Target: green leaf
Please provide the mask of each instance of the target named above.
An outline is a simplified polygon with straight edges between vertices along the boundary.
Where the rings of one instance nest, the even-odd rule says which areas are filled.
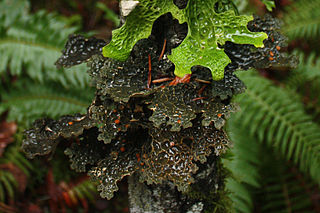
[[[268,11],[272,11],[273,9],[274,7],[275,9],[275,4],[274,0],[262,0],[262,1],[265,5]]]
[[[230,41],[241,44],[252,44],[258,47],[263,47],[263,40],[267,38],[267,34],[260,32],[250,32],[246,26],[253,18],[252,16],[236,16],[234,12],[230,10],[222,13],[216,13],[214,9],[218,0],[203,1],[197,0],[189,0],[187,7],[182,10],[178,9],[174,4],[172,0],[159,0],[155,1],[141,0],[138,6],[130,13],[124,26],[114,31],[112,40],[103,50],[104,56],[123,61],[127,59],[133,47],[138,40],[148,37],[151,33],[153,23],[160,15],[170,12],[180,23],[184,22],[188,22],[188,35],[179,47],[173,50],[169,58],[175,65],[175,75],[182,77],[187,74],[191,74],[191,67],[195,65],[201,65],[207,67],[211,70],[213,79],[218,80],[222,79],[224,75],[224,68],[231,60],[217,44],[224,45],[226,41]]]

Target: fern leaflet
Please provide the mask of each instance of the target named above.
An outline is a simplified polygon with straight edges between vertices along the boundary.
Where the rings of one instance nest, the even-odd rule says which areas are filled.
[[[285,20],[286,25],[283,29],[285,33],[291,40],[299,38],[309,39],[313,39],[317,38],[320,34],[320,9],[316,9],[320,7],[320,0],[309,0],[307,1],[299,0],[287,8],[287,13],[284,17],[284,22]]]
[[[87,107],[92,100],[94,93],[92,89],[84,90],[77,89],[69,90],[63,88],[59,88],[56,83],[48,82],[44,85],[38,84],[33,81],[21,81],[8,92],[3,94],[3,101],[0,105],[0,113],[10,108],[10,111],[8,119],[18,121],[19,123],[28,125],[36,119],[45,116],[55,118],[66,114],[85,113]]]
[[[311,117],[305,113],[303,104],[300,104],[299,97],[284,89],[273,86],[271,82],[254,74],[242,73],[241,78],[247,86],[248,89],[245,95],[240,95],[236,98],[236,102],[239,102],[242,109],[241,113],[235,113],[235,119],[241,119],[241,126],[245,126],[248,134],[256,136],[259,141],[266,140],[268,146],[276,148],[286,160],[291,160],[299,166],[300,170],[310,175],[313,179],[319,183],[320,177],[320,158],[319,154],[320,146],[320,128],[317,124],[313,123]]]
[[[228,178],[226,186],[227,190],[231,192],[230,197],[233,203],[236,212],[263,212],[267,213],[278,212],[307,212],[312,209],[316,209],[316,204],[311,197],[316,193],[317,187],[315,183],[305,178],[293,167],[284,159],[279,155],[277,150],[265,143],[265,141],[261,141],[253,135],[248,135],[241,119],[231,118],[228,124],[228,128],[231,138],[234,142],[234,147],[230,150],[234,156],[232,160],[225,160],[224,163],[233,174],[233,178]]]
[[[59,16],[52,14],[48,14],[44,11],[40,11],[35,14],[26,14],[23,16],[16,15],[11,19],[7,18],[10,25],[6,24],[6,19],[2,22],[0,21],[0,76],[4,74],[8,67],[13,75],[21,75],[24,71],[32,78],[41,82],[48,79],[60,82],[65,87],[75,86],[85,88],[90,82],[89,77],[85,71],[86,69],[86,65],[81,65],[73,67],[67,70],[57,70],[54,63],[59,57],[65,42],[69,34],[75,33],[78,29],[77,27],[69,27]],[[6,17],[7,12],[1,8],[7,8],[2,5],[7,3],[4,0],[0,2],[0,20]],[[11,8],[14,13],[19,10]],[[17,3],[20,1],[13,1]]]

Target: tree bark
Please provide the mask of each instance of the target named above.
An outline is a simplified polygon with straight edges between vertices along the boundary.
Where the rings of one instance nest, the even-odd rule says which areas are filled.
[[[206,164],[199,164],[199,171],[194,175],[195,183],[191,184],[189,192],[183,193],[179,192],[173,184],[169,182],[155,185],[156,184],[149,185],[140,182],[138,174],[135,174],[129,177],[128,181],[129,193],[129,197],[130,213],[190,213],[211,212],[215,211],[218,212],[227,212],[226,208],[221,201],[226,198],[223,196],[224,190],[224,182],[223,184],[224,176],[219,157],[215,156],[210,156]]]

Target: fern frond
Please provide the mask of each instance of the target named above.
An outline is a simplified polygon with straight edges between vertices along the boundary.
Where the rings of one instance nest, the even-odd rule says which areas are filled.
[[[261,161],[261,144],[256,141],[254,137],[247,134],[245,130],[241,127],[241,123],[240,123],[233,119],[233,120],[228,122],[227,129],[231,141],[233,141],[233,146],[229,152],[231,152],[232,158],[223,160],[223,164],[228,170],[232,172],[232,177],[227,178],[226,183],[226,188],[230,193],[230,198],[233,202],[233,208],[238,212],[248,213],[249,212],[253,212],[254,206],[254,200],[253,191],[260,187],[261,181],[261,177],[259,173],[259,165]]]
[[[0,170],[0,185],[2,185],[1,189],[0,190],[3,192],[0,192],[1,196],[5,195],[3,196],[5,197],[1,197],[1,202],[6,202],[8,198],[10,199],[14,199],[15,192],[15,188],[16,188],[18,184],[13,175],[13,174],[8,171]]]
[[[1,0],[0,3],[0,19],[4,27],[7,27],[14,23],[18,17],[25,16],[28,14],[30,6],[29,1],[25,0]]]
[[[234,147],[230,150],[234,156],[231,161],[225,159],[224,165],[232,172],[233,176],[227,179],[226,187],[229,192],[231,192],[230,197],[236,212],[264,212],[268,213],[275,212],[306,212],[313,209],[315,205],[313,202],[313,190],[317,188],[316,184],[309,180],[306,180],[299,172],[289,165],[289,163],[279,155],[277,150],[257,138],[253,135],[247,133],[247,127],[243,125],[243,120],[233,117],[228,121],[228,130],[231,139],[234,143]]]
[[[298,67],[290,72],[289,76],[285,82],[288,87],[294,90],[301,95],[301,101],[305,103],[307,111],[311,113],[308,113],[313,116],[316,121],[320,116],[320,102],[319,98],[320,90],[320,61],[317,56],[315,52],[313,52],[306,57],[303,52],[296,52],[295,55],[298,55],[300,59],[300,63]]]
[[[319,83],[320,79],[320,60],[318,60],[318,55],[314,52],[313,52],[306,57],[304,52],[297,51],[292,54],[299,56],[299,64],[297,68],[293,70],[290,74],[290,77],[295,76],[295,75],[300,77],[300,80],[304,83],[308,81],[313,81],[317,80]],[[302,83],[297,82],[293,82],[291,83],[289,78],[288,84],[289,82],[290,87],[296,87],[296,88],[302,85]]]
[[[9,109],[9,113],[8,120],[14,120],[22,124],[30,125],[34,120],[44,116],[55,118],[66,114],[85,113],[87,108],[91,102],[94,95],[93,87],[86,90],[82,90],[75,88],[71,90],[67,90],[52,82],[48,82],[43,85],[42,84],[38,84],[32,81],[19,81],[16,86],[11,88],[9,92],[3,94],[3,100],[0,104],[0,113]]]
[[[87,179],[87,180],[81,182],[68,190],[67,193],[72,200],[79,200],[83,199],[90,200],[92,203],[94,200],[96,195],[98,194],[96,189],[97,185],[93,182],[91,180]]]
[[[238,181],[246,183],[255,187],[260,187],[259,178],[260,178],[258,172],[256,168],[259,163],[261,149],[260,151],[260,144],[255,141],[254,138],[248,138],[248,134],[243,134],[243,129],[238,127],[234,122],[230,121],[232,122],[228,122],[228,131],[231,141],[233,141],[234,145],[232,148],[232,154],[233,152],[232,160],[225,160],[224,163],[227,167],[229,169],[233,171],[233,175]],[[244,155],[249,152],[250,152],[250,155]]]
[[[30,177],[30,172],[34,169],[30,162],[28,161],[20,151],[20,146],[15,142],[15,143],[10,145],[6,150],[3,155],[0,159],[0,166],[1,164],[0,173],[0,202],[4,202],[4,203],[8,201],[8,199],[14,199],[17,189],[19,185],[18,181],[15,176],[12,172],[11,170],[3,169],[3,166],[12,164],[22,171],[26,176],[26,177]]]
[[[23,16],[17,16],[14,22],[7,26],[6,26],[5,22],[0,22],[0,52],[0,75],[2,75],[8,67],[13,75],[20,75],[25,71],[31,78],[41,82],[45,80],[51,80],[60,82],[64,87],[68,88],[74,86],[85,88],[89,85],[90,81],[88,74],[85,72],[86,68],[85,64],[73,67],[67,70],[57,70],[54,63],[59,57],[69,34],[75,33],[78,28],[76,27],[70,27],[58,16],[54,14],[48,14],[44,11],[40,11],[34,14],[27,14]],[[6,15],[4,10],[0,10],[0,17],[4,17]]]
[[[297,172],[293,172],[294,168],[290,167],[287,162],[278,155],[276,151],[269,148],[265,147],[263,157],[261,157],[262,161],[260,172],[261,177],[265,177],[262,180],[262,187],[255,193],[257,198],[257,208],[266,213],[277,212],[313,212],[314,205],[312,202],[312,193],[310,193],[312,190],[317,188],[316,184],[309,180],[305,179],[302,175]]]
[[[310,0],[306,1],[300,0],[291,5],[287,8],[287,12],[284,17],[284,22],[285,20],[286,25],[283,29],[285,33],[291,40],[299,38],[309,39],[313,39],[317,38],[320,34],[320,10],[318,9],[320,6],[320,0]]]
[[[257,75],[246,72],[247,73],[241,73],[240,78],[248,87],[246,94],[238,96],[235,101],[239,103],[242,109],[241,112],[235,114],[235,119],[241,120],[241,126],[245,126],[247,134],[254,135],[260,141],[265,141],[269,147],[274,147],[285,159],[290,160],[300,168],[300,170],[311,176],[313,180],[320,184],[320,128],[317,124],[313,123],[311,117],[305,113],[303,104],[299,102],[299,97],[284,89],[275,86],[269,81]]]

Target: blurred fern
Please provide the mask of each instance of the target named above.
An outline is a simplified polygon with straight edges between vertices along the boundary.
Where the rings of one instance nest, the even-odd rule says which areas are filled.
[[[314,180],[320,183],[320,158],[319,154],[320,136],[320,127],[312,121],[311,117],[306,114],[303,106],[298,97],[292,92],[279,87],[273,86],[271,82],[256,75],[252,74],[242,73],[240,76],[248,88],[245,95],[239,95],[235,101],[240,103],[242,111],[233,117],[242,121],[240,125],[247,127],[247,133],[254,135],[261,141],[266,140],[266,144],[278,151],[287,160],[297,164],[302,171],[311,176]]]
[[[232,177],[227,178],[226,183],[226,187],[229,192],[230,190],[230,197],[233,202],[233,207],[237,212],[241,212],[246,213],[253,212],[254,207],[252,190],[255,190],[260,187],[261,183],[261,178],[259,172],[260,157],[262,152],[260,144],[255,141],[253,137],[246,134],[241,125],[237,126],[236,121],[234,122],[228,122],[228,130],[230,137],[231,141],[234,141],[234,145],[232,148],[232,152],[229,152],[228,158],[224,159],[223,163],[232,173]]]
[[[0,76],[5,74],[6,68],[10,68],[10,73],[14,75],[20,75],[24,72],[31,78],[43,83],[44,80],[51,80],[60,82],[64,87],[68,88],[74,86],[83,88],[89,85],[89,77],[87,74],[85,65],[80,65],[66,70],[56,70],[54,63],[60,55],[67,38],[69,34],[75,33],[80,28],[67,26],[66,21],[58,16],[53,14],[49,14],[44,11],[40,11],[34,14],[29,14],[26,12],[28,5],[27,1],[18,0],[6,1],[2,0],[0,3],[0,53],[2,57],[0,59]],[[14,6],[15,4],[22,5],[16,9]],[[7,16],[12,13],[16,15]]]
[[[83,181],[70,188],[63,193],[65,193],[69,196],[72,201],[72,203],[76,206],[80,199],[80,201],[84,199],[89,200],[92,202],[93,202],[95,198],[94,195],[95,194],[97,193],[96,187],[97,187],[95,183],[88,179],[87,179]],[[63,196],[66,198],[66,195]]]
[[[87,107],[91,102],[94,95],[94,89],[89,87],[90,80],[84,64],[65,70],[59,70],[53,65],[60,55],[69,34],[78,32],[80,26],[69,26],[71,19],[42,11],[31,14],[29,10],[29,0],[0,0],[0,77],[1,81],[0,88],[0,115],[8,111],[7,119],[16,121],[21,129],[25,128],[36,119],[42,117],[56,117],[67,114],[80,113],[85,113]],[[20,142],[22,138],[22,130],[16,134],[16,141],[8,146],[0,160],[0,211],[11,212],[18,211],[11,207],[21,194],[25,193],[23,187],[28,181],[36,187],[38,178],[31,179],[32,175],[44,175],[48,169],[42,161],[40,164],[45,167],[40,171],[39,167],[35,172],[34,166],[39,164],[38,161],[28,161],[20,150]],[[93,200],[96,193],[94,184],[83,181],[78,184],[69,188],[61,198],[68,197],[78,202],[84,203],[88,200]]]
[[[293,167],[283,159],[279,153],[271,148],[264,142],[261,143],[256,137],[248,135],[240,120],[234,120],[228,124],[228,129],[231,133],[231,139],[238,141],[234,145],[233,152],[234,156],[232,160],[224,162],[228,168],[238,172],[238,174],[234,174],[233,178],[228,178],[226,186],[231,193],[231,197],[236,212],[300,212],[313,212],[319,208],[313,198],[318,193],[316,184],[302,175]],[[248,181],[248,176],[254,179],[254,181]]]
[[[320,129],[319,125],[320,111],[320,62],[316,45],[310,47],[311,51],[309,54],[299,51],[292,53],[299,56],[300,62],[297,68],[290,71],[284,80],[279,80],[276,86],[273,82],[253,73],[244,73],[238,74],[249,89],[245,93],[235,98],[235,102],[240,104],[242,110],[228,120],[228,131],[234,146],[230,151],[231,158],[225,159],[224,164],[232,172],[233,176],[227,179],[226,186],[231,193],[230,198],[232,199],[235,211],[244,213],[255,212],[320,212],[319,198],[320,170]],[[285,24],[283,30],[290,40],[301,39],[308,40],[315,44],[320,34],[320,0],[302,1],[298,0],[286,8],[286,12],[283,16]]]
[[[287,7],[287,11],[284,17],[284,21],[286,24],[283,30],[285,33],[291,40],[299,38],[308,39],[315,39],[319,37],[320,33],[320,10],[318,9],[320,6],[320,0],[309,0],[307,1],[299,0]]]
[[[0,87],[2,101],[0,104],[0,113],[9,110],[9,119],[24,123],[28,125],[37,118],[44,116],[55,117],[65,114],[70,114],[78,112],[84,113],[94,94],[94,90],[88,87],[90,81],[86,69],[85,65],[76,66],[67,70],[58,70],[54,65],[54,63],[60,55],[67,38],[69,34],[75,33],[79,28],[79,26],[73,27],[68,26],[66,19],[53,14],[49,14],[44,11],[40,11],[34,14],[29,14],[29,5],[28,1],[22,0],[14,0],[10,1],[2,0],[0,3],[0,50],[0,76],[8,79],[8,70],[10,75],[18,77],[16,85],[7,79]]]
[[[298,67],[290,72],[288,77],[285,82],[287,86],[298,93],[301,97],[301,101],[304,102],[306,109],[313,118],[314,121],[319,121],[320,115],[320,102],[319,98],[320,90],[320,59],[319,61],[317,55],[314,51],[306,57],[306,54],[300,51],[296,51],[295,54],[299,56],[300,60],[300,63]]]
[[[312,180],[307,182],[320,184],[320,158],[319,154],[320,140],[320,128],[317,124],[313,122],[311,117],[305,113],[303,104],[300,101],[299,96],[289,90],[273,85],[271,81],[252,73],[241,73],[239,76],[247,86],[247,93],[237,96],[235,101],[239,103],[241,107],[241,111],[233,116],[229,121],[229,130],[231,138],[235,144],[232,150],[234,157],[233,161],[224,164],[235,174],[233,179],[228,180],[227,186],[230,191],[234,192],[231,197],[235,204],[235,208],[240,212],[252,212],[257,206],[261,206],[260,212],[302,211],[305,212],[313,207],[311,198],[303,187],[310,189],[315,188],[316,184],[300,186],[296,176],[290,173],[287,164],[291,164],[299,168],[305,175],[306,180],[309,176]]]
[[[72,114],[77,112],[85,114],[87,106],[91,103],[94,92],[92,89],[85,90],[76,88],[69,90],[61,87],[53,82],[45,82],[45,86],[30,80],[20,80],[11,89],[2,95],[4,100],[0,105],[0,113],[10,109],[8,120],[14,120],[22,124],[28,125],[36,119],[44,116],[53,117],[53,118],[67,114]]]
[[[116,28],[117,27],[120,25],[120,20],[117,14],[115,13],[103,3],[101,2],[97,2],[96,5],[96,7],[104,12],[104,18],[107,20],[109,20],[113,22]]]
[[[8,196],[9,199],[14,199],[14,193],[16,186],[17,188],[18,183],[15,179],[13,175],[10,171],[1,170],[0,173],[0,201],[3,202],[6,200],[6,196]]]
[[[88,177],[80,177],[76,179],[77,183],[73,180],[67,184],[64,180],[57,185],[54,181],[54,172],[50,169],[47,175],[47,182],[48,188],[47,186],[48,193],[51,198],[50,203],[50,208],[51,212],[59,212],[61,211],[56,207],[61,206],[63,210],[62,211],[66,211],[66,207],[77,209],[81,206],[88,213],[88,201],[94,202],[95,198],[95,195],[97,195],[96,185],[94,182],[90,181]]]
[[[14,144],[9,147],[1,158],[0,161],[0,202],[4,203],[14,199],[18,187],[21,187],[18,179],[25,178],[18,175],[13,174],[17,171],[13,171],[19,169],[25,177],[30,177],[33,168],[32,164],[28,161],[20,151],[20,145]]]

